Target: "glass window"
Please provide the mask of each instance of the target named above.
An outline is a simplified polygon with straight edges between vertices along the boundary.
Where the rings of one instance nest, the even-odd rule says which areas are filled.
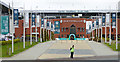
[[[80,28],[80,33],[82,30],[82,28]]]
[[[65,33],[66,32],[66,28],[64,28]]]
[[[83,27],[83,31],[84,33],[84,29]]]
[[[77,27],[77,33],[78,31],[79,27],[78,29]]]
[[[63,35],[62,36],[63,38]]]
[[[63,29],[62,27],[62,31],[63,33]]]
[[[35,29],[33,29],[33,32],[35,32]]]
[[[66,35],[63,36],[66,37]]]
[[[83,35],[80,35],[80,39],[82,36]]]
[[[84,34],[83,37],[84,39]]]

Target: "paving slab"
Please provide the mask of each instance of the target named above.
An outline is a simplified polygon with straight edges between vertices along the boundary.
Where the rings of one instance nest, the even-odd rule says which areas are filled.
[[[31,48],[27,49],[27,50],[13,56],[8,58],[2,58],[2,60],[35,60],[47,50],[50,46],[56,42],[57,41],[50,41],[48,42],[40,43],[36,45]]]
[[[114,51],[107,46],[102,43],[100,43],[93,41],[86,41],[93,50],[95,52],[96,56],[107,56],[114,55],[118,55],[118,51]]]
[[[40,57],[37,58],[40,59],[49,59],[53,58],[51,59],[62,58],[69,58],[70,56],[70,48],[73,44],[75,49],[74,52],[74,57],[86,57],[93,56],[91,57],[95,56],[94,52],[90,46],[88,45],[86,41],[81,41],[71,40],[67,41],[69,40],[65,41],[67,40],[61,40],[55,43],[47,50],[46,49],[46,53],[45,51]]]

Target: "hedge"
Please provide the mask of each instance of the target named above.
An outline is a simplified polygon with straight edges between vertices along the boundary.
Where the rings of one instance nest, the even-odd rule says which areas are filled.
[[[0,41],[1,46],[2,45],[5,45],[12,44],[12,40],[8,40],[10,41]],[[14,43],[20,42],[20,39],[16,39],[15,38]]]

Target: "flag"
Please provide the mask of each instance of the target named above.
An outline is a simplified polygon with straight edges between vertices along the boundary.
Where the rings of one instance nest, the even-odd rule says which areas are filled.
[[[39,27],[40,27],[40,16],[38,14],[36,17],[37,21],[35,22],[37,22],[36,26]]]
[[[54,21],[55,30],[54,34],[60,34],[60,21]],[[53,29],[54,29],[54,28],[53,27]]]
[[[36,25],[35,20],[35,15],[36,14],[32,13],[32,27],[35,27],[35,23]]]
[[[110,25],[110,14],[106,14],[106,26],[109,27]]]
[[[18,19],[18,9],[14,9],[13,11],[14,15],[14,22],[13,22],[15,27],[18,27],[18,22],[19,24]]]
[[[116,13],[113,13],[112,16],[112,28],[116,28]]]
[[[105,26],[105,16],[102,16],[102,26]]]
[[[25,13],[25,28],[29,28],[29,13]]]
[[[44,26],[44,18],[41,18],[41,28],[45,27]]]

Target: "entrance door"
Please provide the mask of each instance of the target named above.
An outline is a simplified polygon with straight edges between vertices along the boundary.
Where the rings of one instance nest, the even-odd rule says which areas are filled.
[[[75,34],[76,36],[76,27],[73,25],[71,25],[70,30],[70,34]]]
[[[74,36],[72,34],[70,37],[70,40],[74,40]]]

